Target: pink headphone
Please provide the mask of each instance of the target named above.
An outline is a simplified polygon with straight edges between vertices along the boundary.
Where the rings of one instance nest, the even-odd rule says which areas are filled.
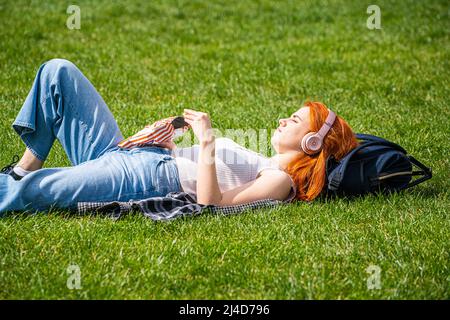
[[[313,155],[319,152],[322,148],[323,140],[326,135],[331,128],[334,123],[336,118],[336,114],[328,108],[329,113],[324,123],[318,132],[310,132],[304,136],[301,142],[301,147],[304,152],[309,155]]]

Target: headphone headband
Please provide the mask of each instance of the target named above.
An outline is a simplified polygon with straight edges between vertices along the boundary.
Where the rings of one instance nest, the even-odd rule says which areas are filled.
[[[336,119],[336,114],[328,108],[329,113],[324,123],[318,132],[311,132],[306,134],[303,138],[301,142],[301,147],[303,151],[307,154],[312,155],[318,152],[322,149],[323,141],[324,138],[329,131],[333,125]]]
[[[328,110],[329,112],[327,117],[324,123],[320,129],[317,134],[323,139],[334,124],[336,118],[336,114],[332,111],[329,108]]]

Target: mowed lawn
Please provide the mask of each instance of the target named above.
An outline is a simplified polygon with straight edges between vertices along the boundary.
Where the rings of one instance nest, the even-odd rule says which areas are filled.
[[[20,1],[0,0],[0,166],[8,165],[15,154],[23,154],[24,145],[11,126],[30,88],[38,67],[51,58],[63,58],[73,61],[93,83],[115,115],[124,136],[129,136],[157,119],[182,113],[183,107],[209,112],[215,129],[275,129],[279,117],[287,117],[308,99],[322,101],[346,119],[355,131],[378,135],[398,143],[433,169],[433,179],[410,190],[390,196],[377,195],[354,199],[318,200],[311,204],[299,203],[231,216],[206,215],[167,222],[153,222],[135,213],[115,222],[102,216],[72,216],[57,210],[32,216],[11,213],[0,219],[0,299],[9,299],[381,299],[450,299],[449,248],[449,194],[449,35],[450,25],[448,1],[192,1],[75,1],[81,10],[81,30],[69,30],[66,26],[68,1]],[[44,167],[70,166],[70,162],[57,141]],[[368,30],[366,7],[376,3],[381,9],[381,30]],[[78,290],[74,270],[80,273]]]

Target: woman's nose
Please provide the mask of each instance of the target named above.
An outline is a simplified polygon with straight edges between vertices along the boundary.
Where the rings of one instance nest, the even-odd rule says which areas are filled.
[[[284,126],[286,124],[286,120],[284,119],[279,119],[279,124],[280,126]]]

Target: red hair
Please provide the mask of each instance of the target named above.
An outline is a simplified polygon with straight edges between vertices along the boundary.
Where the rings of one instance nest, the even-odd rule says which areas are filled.
[[[321,151],[314,155],[308,155],[302,151],[287,165],[287,172],[293,179],[297,187],[296,200],[311,201],[321,194],[324,187],[326,179],[326,161],[329,156],[334,156],[335,160],[339,160],[359,144],[352,130],[346,121],[338,115],[332,127],[323,140],[323,147]],[[310,108],[310,120],[311,126],[310,130],[316,132],[322,127],[328,114],[328,108],[323,104],[319,102],[308,102],[304,105]]]

